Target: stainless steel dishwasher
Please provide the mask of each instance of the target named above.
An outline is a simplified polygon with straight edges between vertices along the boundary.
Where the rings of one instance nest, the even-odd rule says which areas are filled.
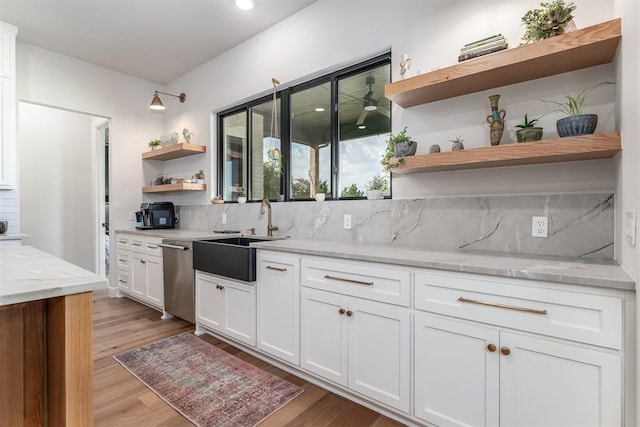
[[[164,299],[164,311],[169,313],[174,316],[193,323],[195,322],[195,313],[194,309],[195,301],[195,293],[194,278],[192,241],[188,240],[165,239],[159,246],[163,248]]]

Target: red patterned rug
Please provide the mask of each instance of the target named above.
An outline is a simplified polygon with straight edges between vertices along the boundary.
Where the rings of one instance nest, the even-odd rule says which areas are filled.
[[[234,426],[254,426],[303,392],[302,388],[258,368],[188,333],[183,333],[113,356],[119,363],[160,397],[194,424],[201,426],[229,427]]]

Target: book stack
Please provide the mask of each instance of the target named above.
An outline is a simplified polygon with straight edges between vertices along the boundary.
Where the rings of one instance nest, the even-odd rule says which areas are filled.
[[[460,51],[458,62],[460,62],[482,56],[502,50],[508,49],[508,42],[500,33],[465,45]]]

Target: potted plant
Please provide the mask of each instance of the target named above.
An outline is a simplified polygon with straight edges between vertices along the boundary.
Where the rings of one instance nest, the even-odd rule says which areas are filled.
[[[460,151],[464,149],[464,147],[463,143],[464,139],[463,140],[462,136],[458,136],[453,139],[448,141],[452,142],[452,151]]]
[[[316,201],[324,201],[326,196],[326,194],[330,192],[328,185],[327,180],[324,180],[319,183],[316,187],[316,191],[315,196]]]
[[[529,120],[526,112],[522,123],[514,126],[519,129],[516,133],[517,142],[523,142],[538,141],[542,139],[543,133],[543,128],[535,126],[539,119],[533,119]]]
[[[567,94],[564,96],[565,102],[542,100],[544,102],[550,102],[559,106],[559,111],[567,116],[556,121],[556,125],[557,131],[560,137],[576,136],[580,135],[593,134],[597,126],[598,116],[595,114],[589,114],[583,113],[582,108],[587,95],[595,88],[607,84],[614,84],[611,82],[602,82],[589,89],[583,89],[574,96]]]
[[[237,202],[241,204],[244,203],[246,203],[247,200],[246,195],[246,191],[244,187],[238,187],[237,189],[238,193]]]
[[[148,146],[152,149],[150,150],[154,150],[161,145],[161,141],[158,139],[154,140],[151,140],[148,144]]]
[[[417,146],[417,142],[412,140],[410,136],[406,135],[407,127],[405,127],[396,135],[390,132],[387,144],[381,163],[386,171],[393,168],[399,167],[404,161],[404,156],[413,156],[416,152]],[[391,160],[395,158],[395,162]]]
[[[387,180],[387,176],[376,175],[372,179],[366,186],[367,193],[366,194],[367,199],[372,200],[378,200],[384,198],[384,192],[388,189]]]
[[[525,33],[522,38],[524,44],[541,40],[556,36],[575,29],[575,25],[573,22],[573,12],[577,9],[573,3],[565,4],[564,0],[555,0],[548,3],[544,2],[540,3],[541,8],[529,10],[521,19],[522,23],[525,27]]]

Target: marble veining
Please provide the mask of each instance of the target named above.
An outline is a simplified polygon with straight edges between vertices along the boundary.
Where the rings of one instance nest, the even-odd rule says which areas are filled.
[[[603,260],[612,260],[614,255],[614,195],[610,193],[581,193],[582,194],[488,196],[384,200],[374,200],[272,203],[274,225],[280,228],[274,235],[304,239],[359,243],[388,244],[433,251],[455,252],[461,249],[504,253],[561,256]],[[266,235],[266,215],[261,215],[259,203],[234,204],[227,203],[219,205],[190,205],[176,206],[180,217],[179,228],[195,230],[234,229],[242,231],[255,227],[258,234]],[[549,238],[531,237],[531,216],[549,216]],[[346,213],[352,216],[352,230],[343,229],[343,217]],[[227,213],[227,224],[222,224],[222,213]]]

